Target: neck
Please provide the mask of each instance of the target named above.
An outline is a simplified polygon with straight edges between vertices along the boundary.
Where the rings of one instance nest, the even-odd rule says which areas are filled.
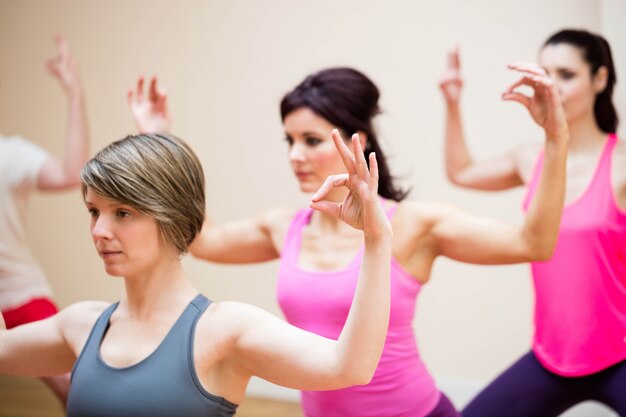
[[[607,135],[605,132],[601,131],[596,122],[593,113],[588,113],[587,115],[569,123],[569,130],[570,136],[569,147],[570,153],[582,153],[594,149],[604,143]]]
[[[120,302],[120,306],[125,307],[131,317],[140,319],[149,317],[155,314],[165,312],[172,308],[176,309],[181,304],[188,303],[197,293],[185,275],[180,259],[166,259],[150,270],[138,275],[130,277],[125,277],[125,295]]]

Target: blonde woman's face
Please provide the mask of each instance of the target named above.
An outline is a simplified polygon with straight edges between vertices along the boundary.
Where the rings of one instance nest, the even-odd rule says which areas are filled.
[[[106,272],[111,276],[128,277],[141,275],[147,273],[171,252],[163,243],[158,225],[155,219],[129,206],[116,201],[107,199],[87,189],[85,197],[85,203],[91,217],[90,225],[92,238],[96,249],[104,264]]]

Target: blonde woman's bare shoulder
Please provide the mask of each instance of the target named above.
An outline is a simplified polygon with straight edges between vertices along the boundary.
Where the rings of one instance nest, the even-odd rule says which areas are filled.
[[[57,315],[59,326],[66,340],[73,348],[74,352],[80,352],[98,318],[111,303],[100,301],[83,301],[71,305],[60,311]]]

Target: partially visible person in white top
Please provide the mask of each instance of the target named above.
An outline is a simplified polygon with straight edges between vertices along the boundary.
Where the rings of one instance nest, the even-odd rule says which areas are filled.
[[[68,100],[68,122],[63,159],[57,159],[33,143],[16,136],[0,136],[0,310],[5,318],[7,327],[11,328],[54,315],[58,310],[52,299],[51,289],[42,270],[32,255],[27,244],[25,218],[28,197],[33,190],[58,191],[76,188],[80,185],[80,170],[88,158],[89,141],[82,85],[76,63],[70,53],[66,40],[62,36],[56,35],[57,54],[46,62],[46,69],[60,84]],[[42,378],[65,406],[69,387],[69,374]]]

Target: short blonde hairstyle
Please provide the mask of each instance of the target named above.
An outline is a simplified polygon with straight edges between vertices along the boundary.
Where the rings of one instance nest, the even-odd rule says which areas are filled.
[[[157,220],[163,241],[170,245],[181,255],[187,252],[189,245],[200,231],[204,220],[205,206],[205,182],[201,164],[196,155],[184,141],[172,135],[162,134],[143,134],[127,137],[112,143],[100,151],[83,167],[81,174],[83,198],[88,189],[105,198],[126,204]]]

